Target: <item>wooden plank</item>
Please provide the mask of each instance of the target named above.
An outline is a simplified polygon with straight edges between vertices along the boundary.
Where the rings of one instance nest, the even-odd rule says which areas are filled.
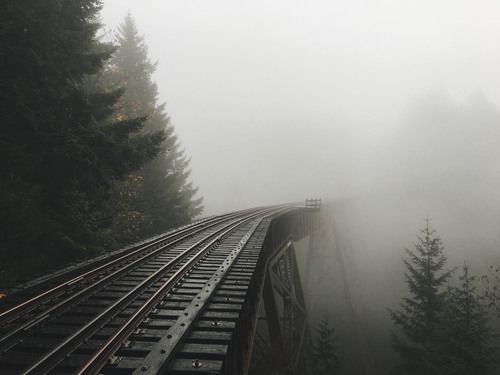
[[[214,359],[214,357],[223,357],[227,354],[228,350],[228,346],[223,344],[207,344],[191,343],[187,343],[183,345],[178,353],[182,356],[186,356],[190,358],[201,358]]]
[[[232,336],[232,332],[222,331],[195,330],[191,332],[187,339],[187,342],[196,342],[213,343],[217,343],[221,342],[228,343],[231,341]]]
[[[174,359],[170,364],[168,368],[168,374],[176,375],[185,374],[195,374],[206,375],[221,374],[223,367],[223,362],[218,360],[207,360],[199,361],[199,367],[194,367],[194,363],[195,359]]]
[[[210,303],[208,306],[208,310],[227,311],[240,311],[242,310],[242,306],[241,304],[227,303]]]
[[[194,323],[195,327],[204,329],[217,330],[222,330],[226,329],[233,330],[236,326],[235,322],[222,320],[220,321],[215,319],[212,319],[208,320],[198,320]]]
[[[206,311],[202,313],[201,317],[205,319],[229,320],[237,320],[239,317],[239,313],[235,312],[228,312],[210,311]]]

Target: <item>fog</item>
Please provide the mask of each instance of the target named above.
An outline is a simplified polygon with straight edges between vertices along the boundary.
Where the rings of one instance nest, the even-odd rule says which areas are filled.
[[[191,156],[192,178],[204,200],[206,214],[270,203],[301,201],[308,197],[320,197],[331,203],[324,210],[328,227],[336,232],[342,247],[352,257],[356,290],[371,318],[367,331],[375,330],[370,346],[375,353],[389,343],[389,327],[382,333],[378,324],[389,324],[386,307],[395,305],[405,289],[401,257],[404,248],[412,246],[426,216],[432,218],[432,224],[442,237],[452,265],[470,263],[477,274],[493,263],[499,264],[500,184],[500,47],[499,28],[500,2],[492,0],[476,1],[383,1],[200,1],[106,0],[102,20],[108,30],[116,27],[128,10],[132,13],[158,67],[155,77],[169,114],[187,154]],[[312,304],[313,316],[334,305],[339,327],[349,320],[348,312],[342,311],[344,292],[338,285],[338,264],[334,259],[321,282],[328,306]],[[379,364],[373,368],[385,374],[390,367]],[[323,244],[325,254],[331,254],[333,247]],[[339,331],[348,338],[348,328]]]
[[[500,6],[497,1],[336,1],[280,1],[266,2],[202,1],[170,2],[147,0],[106,0],[102,18],[108,30],[114,28],[129,10],[135,17],[139,30],[144,34],[152,59],[158,61],[156,77],[160,93],[187,153],[192,157],[192,178],[205,200],[206,214],[271,202],[303,200],[307,195],[335,199],[349,195],[366,195],[382,183],[378,170],[386,168],[387,142],[403,131],[419,133],[418,113],[411,114],[414,103],[431,92],[440,92],[456,103],[467,103],[471,95],[482,95],[494,104],[500,102],[500,53],[497,22]],[[394,188],[394,180],[385,175],[387,187]]]

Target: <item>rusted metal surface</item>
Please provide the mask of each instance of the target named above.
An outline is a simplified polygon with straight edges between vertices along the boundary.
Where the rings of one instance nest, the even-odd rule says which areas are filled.
[[[20,302],[19,307],[11,306],[0,317],[0,367],[5,374],[42,374],[46,373],[71,374],[247,374],[254,356],[260,310],[276,311],[268,316],[275,321],[269,345],[289,347],[300,353],[307,331],[307,317],[293,251],[293,242],[307,235],[315,226],[315,209],[287,205],[254,209],[211,218],[148,241],[99,263],[93,270],[83,267],[81,274],[72,271],[71,276],[60,283],[47,283],[50,287]],[[301,367],[297,360],[295,368]]]

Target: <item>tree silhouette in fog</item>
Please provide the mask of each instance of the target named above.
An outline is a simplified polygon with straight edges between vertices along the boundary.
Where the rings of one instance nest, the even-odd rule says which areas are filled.
[[[444,358],[441,373],[446,374],[462,374],[467,375],[482,374],[486,375],[496,373],[498,351],[496,347],[498,336],[494,332],[490,324],[490,319],[487,309],[477,291],[476,278],[470,274],[469,266],[463,265],[458,287],[449,287],[447,295],[445,321],[446,343],[445,351],[449,355]]]
[[[170,227],[183,224],[201,212],[201,200],[195,197],[197,190],[189,181],[189,161],[180,147],[179,142],[165,110],[165,104],[158,104],[158,89],[152,78],[157,65],[151,62],[143,37],[139,33],[131,14],[128,14],[118,28],[117,35],[118,50],[114,53],[101,81],[111,90],[123,88],[124,92],[117,104],[118,109],[116,116],[123,119],[138,117],[146,117],[144,130],[149,131],[162,131],[165,135],[159,155],[140,169],[128,175],[126,179],[117,189],[116,203],[120,209],[115,218],[114,228],[127,237],[140,237],[162,231]]]
[[[316,336],[312,351],[312,368],[314,369],[314,373],[318,375],[333,375],[339,373],[339,360],[337,352],[337,339],[335,333],[335,329],[330,326],[329,320],[327,315],[325,315],[318,324],[316,331]]]
[[[414,250],[406,250],[408,258],[403,261],[407,270],[405,276],[409,291],[409,296],[403,298],[399,310],[390,310],[390,315],[399,332],[393,335],[393,349],[402,357],[395,373],[402,373],[423,375],[444,374],[482,374],[486,375],[496,373],[497,355],[495,344],[497,337],[489,323],[489,316],[475,285],[475,277],[470,275],[469,267],[465,265],[457,287],[451,285],[451,277],[454,270],[446,270],[447,259],[445,255],[442,241],[426,220],[426,226],[421,232]]]
[[[406,249],[407,257],[404,261],[407,270],[405,277],[411,296],[404,297],[399,310],[391,310],[390,315],[396,326],[400,331],[400,335],[393,335],[393,347],[400,355],[402,361],[398,369],[411,374],[436,374],[435,363],[439,356],[439,343],[442,338],[442,329],[446,300],[446,286],[453,272],[445,269],[447,259],[444,253],[444,248],[441,240],[430,227],[428,218],[419,238],[414,250]]]

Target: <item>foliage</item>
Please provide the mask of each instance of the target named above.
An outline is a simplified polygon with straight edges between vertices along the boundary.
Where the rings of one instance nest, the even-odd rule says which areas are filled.
[[[315,374],[320,375],[333,375],[338,373],[339,369],[339,359],[337,353],[337,347],[336,343],[337,339],[335,335],[335,329],[329,326],[329,320],[327,315],[325,315],[318,324],[317,329],[317,335],[313,346],[312,357],[313,362],[312,365]]]
[[[498,354],[495,343],[497,337],[489,323],[488,313],[477,291],[476,278],[470,275],[469,267],[465,264],[462,269],[462,274],[459,278],[460,283],[459,287],[450,287],[447,294],[446,313],[445,318],[446,350],[449,355],[442,364],[441,374],[461,374],[466,375],[485,374],[494,374],[498,362],[496,358]]]
[[[118,29],[117,36],[118,48],[102,76],[102,84],[111,90],[121,87],[125,90],[119,100],[117,117],[127,119],[139,116],[146,116],[145,129],[152,131],[162,131],[165,135],[159,155],[140,169],[129,175],[123,184],[117,186],[116,193],[117,206],[121,207],[115,217],[114,228],[126,238],[141,237],[165,230],[170,227],[186,223],[201,212],[201,199],[194,198],[197,191],[189,181],[189,162],[180,146],[172,125],[165,111],[165,104],[158,104],[158,88],[151,78],[157,66],[149,60],[147,48],[135,25],[132,15],[128,14]]]
[[[489,324],[489,318],[476,289],[474,276],[470,275],[468,266],[464,266],[463,273],[459,278],[460,286],[454,287],[449,285],[450,279],[454,270],[445,270],[447,260],[441,240],[430,227],[428,219],[414,251],[406,250],[408,257],[404,262],[407,269],[405,276],[410,293],[410,297],[403,297],[400,310],[390,310],[391,318],[400,332],[393,336],[393,347],[402,359],[396,373],[427,375],[438,374],[490,374],[496,367],[494,340],[496,336]]]
[[[20,0],[5,2],[0,9],[0,115],[2,122],[0,133],[0,193],[0,240],[4,249],[2,256],[3,266],[8,266],[13,255],[19,259],[25,256],[33,261],[49,257],[56,261],[74,256],[105,243],[109,239],[106,224],[102,219],[102,208],[114,184],[158,154],[163,137],[162,132],[146,132],[142,130],[144,119],[132,116],[126,119],[113,118],[114,106],[121,96],[120,90],[90,92],[84,88],[87,77],[98,73],[113,53],[113,46],[96,40],[96,33],[100,26],[97,19],[102,3],[97,0],[78,0],[56,1]]]
[[[490,265],[490,273],[481,277],[481,279],[485,288],[484,296],[489,308],[490,308],[497,317],[500,317],[500,268]]]
[[[451,271],[444,271],[446,261],[441,240],[429,226],[429,219],[421,233],[414,251],[405,249],[409,259],[403,260],[407,270],[405,277],[411,296],[403,298],[400,310],[391,310],[390,314],[393,321],[400,330],[401,335],[393,335],[393,348],[400,354],[402,361],[400,369],[412,374],[434,374],[434,362],[439,354],[435,344],[440,340],[441,328],[446,296],[444,288],[451,275]]]

